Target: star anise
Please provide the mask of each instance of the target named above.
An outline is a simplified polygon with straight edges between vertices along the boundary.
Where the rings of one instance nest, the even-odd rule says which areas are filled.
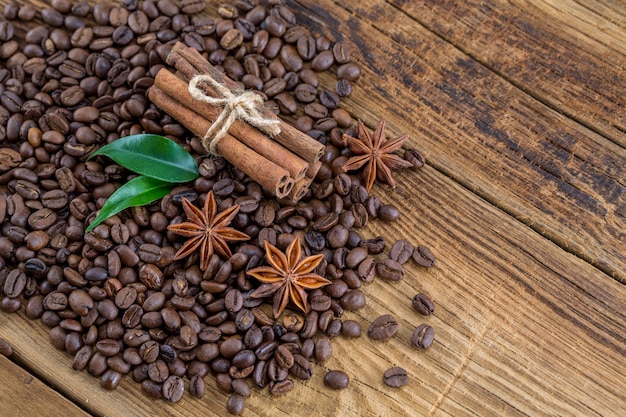
[[[408,137],[406,134],[392,139],[386,140],[385,135],[385,130],[386,124],[385,120],[381,119],[372,137],[365,127],[361,120],[358,120],[358,138],[352,137],[344,133],[343,137],[354,156],[348,159],[342,167],[344,172],[356,170],[364,166],[363,176],[366,182],[366,187],[369,193],[376,178],[390,185],[395,188],[396,184],[391,173],[391,169],[408,168],[414,165],[393,153],[401,147]]]
[[[237,214],[240,206],[236,204],[218,214],[217,207],[213,191],[208,191],[202,211],[193,205],[190,201],[183,197],[182,202],[184,211],[189,222],[168,225],[168,230],[176,234],[186,237],[190,237],[175,254],[174,261],[188,256],[200,248],[200,269],[205,270],[208,266],[209,262],[214,250],[225,258],[230,258],[232,254],[227,242],[249,240],[249,236],[228,226]]]
[[[301,259],[301,245],[297,236],[288,247],[285,254],[265,240],[266,259],[271,266],[258,267],[246,272],[250,275],[264,283],[252,293],[250,297],[263,298],[274,294],[273,301],[273,313],[275,318],[279,317],[291,299],[294,304],[305,313],[308,309],[306,289],[317,289],[332,282],[312,272],[323,259],[323,253]]]

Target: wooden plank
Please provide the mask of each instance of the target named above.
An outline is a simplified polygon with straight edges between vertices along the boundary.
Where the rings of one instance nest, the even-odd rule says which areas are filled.
[[[476,1],[456,2],[448,0],[409,2],[399,0],[391,2],[406,13],[474,58],[501,74],[515,84],[571,117],[612,139],[622,146],[626,146],[624,109],[626,101],[621,87],[626,80],[623,70],[626,60],[626,33],[623,23],[623,4],[596,12],[597,1],[554,0]]]
[[[371,14],[352,15],[335,2],[318,2],[331,12],[311,16],[318,28],[324,21],[338,37],[348,33],[361,49],[364,74],[347,105],[372,126],[381,114],[390,120],[390,134],[410,132],[412,145],[427,151],[431,164],[416,174],[405,172],[398,175],[399,185],[395,192],[377,186],[376,191],[385,202],[394,202],[404,211],[401,221],[395,225],[372,224],[364,233],[367,237],[382,233],[389,241],[401,236],[431,246],[439,258],[437,266],[427,271],[410,263],[405,280],[395,283],[377,281],[365,287],[369,304],[361,311],[344,317],[358,319],[364,327],[379,314],[392,313],[400,320],[401,331],[389,342],[375,343],[365,337],[355,340],[336,339],[332,360],[315,367],[313,380],[296,384],[296,389],[283,397],[270,397],[267,391],[255,392],[247,402],[246,416],[283,415],[390,416],[419,415],[592,415],[615,416],[626,402],[626,382],[621,364],[626,353],[626,288],[580,258],[568,253],[507,213],[512,213],[536,228],[549,222],[551,233],[563,227],[573,234],[602,223],[602,213],[585,211],[579,206],[569,211],[588,224],[575,229],[563,213],[547,221],[555,208],[565,207],[569,195],[547,194],[530,212],[526,197],[542,182],[528,162],[527,154],[538,156],[521,146],[511,151],[489,135],[473,127],[476,121],[486,124],[483,131],[495,124],[484,117],[507,115],[513,132],[522,132],[551,150],[547,133],[566,131],[582,143],[587,157],[611,161],[611,144],[532,100],[389,6],[366,4]],[[208,393],[200,401],[187,397],[177,405],[148,399],[128,376],[116,392],[103,391],[94,377],[70,370],[71,358],[48,345],[46,329],[22,316],[0,313],[0,336],[9,340],[28,366],[46,376],[47,382],[94,414],[111,416],[126,415],[224,415],[225,394],[219,392],[210,376]],[[423,321],[433,324],[438,334],[433,348],[419,353],[408,342],[413,327]],[[412,378],[407,386],[396,391],[383,386],[381,373],[391,365],[405,366]],[[347,369],[352,379],[349,389],[336,393],[323,387],[322,378],[326,369]],[[415,315],[410,306],[410,296],[421,291],[431,294],[437,305],[434,315],[425,319]],[[615,189],[610,181],[599,182],[595,192],[602,196]],[[466,94],[467,102],[454,101],[446,85]],[[581,166],[574,164],[566,177],[576,185],[586,184],[573,173]],[[467,92],[463,88],[468,75],[480,78]],[[427,40],[414,46],[401,32]],[[376,28],[392,22],[393,32],[381,32]],[[519,120],[506,111],[510,96],[514,99],[512,108]],[[531,133],[536,117],[544,133]],[[518,197],[508,189],[523,186]],[[531,221],[522,215],[542,218]],[[530,146],[519,134],[522,145]],[[406,54],[400,61],[397,52]]]
[[[89,416],[84,411],[49,387],[36,377],[7,358],[0,354],[0,408],[2,415],[11,416],[38,416],[44,410],[47,417]]]
[[[428,166],[416,176],[400,176],[400,190],[418,188],[424,193],[415,198],[381,189],[383,201],[394,201],[405,213],[400,222],[391,226],[378,223],[366,231],[366,236],[400,236],[431,246],[438,257],[437,265],[428,271],[409,262],[405,280],[394,284],[378,280],[364,288],[369,302],[364,309],[344,317],[357,319],[365,328],[377,315],[389,313],[400,319],[400,332],[388,342],[373,342],[365,336],[355,340],[335,339],[331,361],[315,366],[313,380],[297,383],[294,391],[282,397],[272,397],[265,391],[255,391],[247,401],[246,415],[340,415],[345,416],[458,415],[580,415],[580,410],[594,410],[590,415],[613,416],[626,400],[626,380],[622,364],[626,349],[626,288],[578,258],[566,252]],[[103,391],[95,378],[70,370],[71,358],[47,344],[45,329],[19,315],[0,314],[0,336],[10,341],[30,367],[40,370],[57,389],[98,415],[224,415],[225,394],[216,389],[212,376],[207,378],[210,390],[201,401],[188,397],[174,405],[148,399],[128,376],[115,392]],[[418,352],[409,342],[413,328],[422,322],[430,323],[437,331],[436,342],[428,351]],[[406,368],[411,376],[409,385],[395,391],[381,384],[382,371],[395,364]],[[349,388],[338,393],[323,387],[322,378],[327,369],[346,369],[352,378]],[[427,318],[418,317],[410,306],[410,299],[416,292],[430,293],[436,304],[435,314]]]
[[[313,5],[301,5],[304,25],[324,21],[329,32],[337,39],[342,39],[352,47],[355,57],[362,65],[363,74],[346,106],[372,128],[381,115],[389,120],[389,135],[409,133],[408,146],[416,146],[425,152],[430,164],[571,252],[592,263],[622,282],[626,282],[626,172],[626,152],[623,147],[572,120],[541,102],[485,67],[425,28],[398,8],[373,1],[364,1],[344,12],[329,1],[321,1]],[[616,88],[611,81],[620,74],[617,68],[612,68],[602,88],[611,91]],[[493,31],[506,24],[508,17],[499,15],[500,20],[491,24]],[[593,74],[587,78],[579,77],[580,88],[585,89]],[[570,87],[555,82],[555,94]],[[450,3],[450,14],[456,9]],[[532,53],[542,55],[538,49]]]

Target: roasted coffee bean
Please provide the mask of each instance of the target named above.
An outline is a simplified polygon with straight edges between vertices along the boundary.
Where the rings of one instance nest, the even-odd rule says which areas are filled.
[[[434,340],[435,334],[434,328],[429,325],[425,324],[420,324],[415,330],[412,336],[411,341],[417,348],[421,349],[425,349],[429,348],[432,344]]]
[[[204,394],[206,388],[206,384],[203,377],[198,375],[194,375],[194,376],[190,378],[189,387],[189,391],[190,395],[197,398],[201,398]]]
[[[340,97],[338,93],[328,90],[324,90],[319,94],[320,103],[328,109],[333,110],[339,107]],[[336,126],[336,121],[334,127]]]
[[[395,206],[390,204],[381,205],[378,211],[378,218],[383,221],[388,222],[394,221],[398,219],[400,214],[399,210]]]
[[[349,378],[348,374],[342,371],[336,370],[328,371],[324,377],[324,384],[328,387],[332,389],[337,390],[345,389],[349,384]]]
[[[228,399],[226,404],[226,408],[229,413],[233,415],[240,415],[243,413],[245,406],[245,398],[238,394],[232,394]]]
[[[332,347],[331,343],[329,339],[324,337],[320,337],[315,343],[315,359],[319,362],[324,362],[331,358],[332,352]]]
[[[432,267],[435,263],[435,257],[431,250],[427,246],[423,245],[418,245],[414,250],[412,254],[412,259],[419,265],[426,267]]]
[[[361,71],[359,66],[353,63],[349,63],[341,65],[337,68],[337,78],[341,79],[345,79],[351,82],[357,81],[360,76]]]
[[[412,305],[415,310],[419,313],[423,315],[429,315],[433,313],[434,309],[434,304],[430,298],[426,295],[421,293],[415,295],[412,300]]]
[[[27,282],[27,278],[25,273],[18,269],[14,269],[8,274],[4,282],[3,289],[3,293],[8,297],[12,298],[16,298],[20,296],[25,287]]]
[[[397,281],[403,279],[404,275],[404,269],[401,263],[388,258],[377,262],[376,265],[376,272],[378,276],[386,280],[393,281]]]
[[[94,306],[94,301],[91,297],[88,292],[82,289],[76,289],[71,292],[68,297],[68,303],[71,309],[80,316],[85,316]]]
[[[365,239],[360,241],[359,246],[364,248],[371,254],[377,254],[381,253],[384,249],[386,245],[386,242],[383,236],[379,236],[371,239]]]
[[[13,352],[13,350],[11,344],[6,340],[2,338],[0,338],[0,354],[4,356],[11,356]]]
[[[346,310],[351,311],[355,311],[365,306],[366,302],[365,294],[361,290],[357,289],[353,289],[345,293],[340,299],[341,306]]]
[[[409,148],[404,151],[403,158],[412,164],[414,168],[420,168],[424,166],[425,162],[425,157],[421,152],[414,148]]]
[[[163,382],[163,398],[171,402],[177,402],[181,400],[184,394],[184,382],[181,377],[175,376],[170,376]]]
[[[289,370],[289,372],[300,379],[307,380],[311,378],[313,373],[313,368],[311,363],[305,358],[299,354],[294,354],[294,363]]]
[[[392,246],[390,252],[390,258],[393,260],[398,262],[402,264],[406,263],[411,257],[414,249],[412,244],[404,239],[398,239]]]
[[[328,50],[324,50],[318,54],[312,59],[311,64],[311,68],[316,71],[320,72],[328,70],[334,63],[334,57],[332,51]],[[339,78],[345,78],[344,76]]]
[[[293,389],[295,385],[291,379],[285,379],[278,381],[272,381],[270,384],[270,393],[273,395],[281,395],[285,394]]]
[[[406,370],[400,367],[391,367],[384,372],[383,377],[383,382],[388,386],[394,388],[398,388],[403,386],[407,384],[408,380],[408,375]]]
[[[390,338],[397,333],[398,329],[398,323],[392,315],[386,314],[380,316],[373,321],[370,325],[368,329],[368,333],[369,337],[375,340],[384,340]]]
[[[295,98],[299,101],[303,103],[309,103],[314,102],[317,96],[317,88],[309,84],[303,83],[298,85],[295,89]],[[310,128],[305,130],[309,130],[313,129],[311,124]]]
[[[361,333],[361,325],[357,321],[353,320],[344,320],[342,325],[341,334],[347,337],[353,338],[360,337]]]

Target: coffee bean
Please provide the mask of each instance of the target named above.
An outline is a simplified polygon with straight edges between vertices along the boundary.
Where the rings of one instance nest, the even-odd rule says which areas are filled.
[[[177,402],[181,400],[184,394],[184,382],[182,378],[173,375],[168,377],[163,383],[162,391],[163,393],[163,398],[171,402]]]
[[[379,236],[371,239],[365,239],[360,241],[359,246],[364,248],[371,254],[377,254],[381,253],[384,249],[386,245],[386,242],[383,236]]]
[[[368,334],[372,339],[377,340],[384,340],[390,338],[397,333],[398,329],[398,324],[395,318],[392,315],[386,314],[380,316],[373,321],[370,325],[368,329]]]
[[[423,294],[416,294],[412,300],[412,305],[415,310],[419,313],[423,315],[429,315],[433,313],[434,309],[434,305],[431,299],[427,295]]]
[[[397,281],[403,279],[404,275],[404,269],[401,263],[397,262],[392,259],[388,258],[389,259],[384,259],[376,263],[376,272],[378,276],[386,280],[393,281]]]
[[[0,354],[4,356],[11,356],[13,352],[13,350],[11,344],[6,340],[2,338],[0,338]]]
[[[415,330],[412,336],[411,340],[414,346],[420,349],[426,349],[430,347],[434,341],[435,333],[434,329],[430,325],[424,324],[420,324]]]
[[[398,388],[403,386],[407,384],[408,380],[408,375],[406,370],[400,367],[391,367],[384,372],[383,377],[383,382],[388,386],[394,388]]]
[[[402,264],[406,263],[411,257],[414,249],[411,243],[404,239],[398,239],[392,246],[390,252],[390,258]]]
[[[330,341],[328,338],[320,337],[315,343],[315,359],[319,362],[324,362],[331,358],[332,352],[332,346]]]
[[[341,65],[337,68],[337,77],[340,79],[345,79],[351,82],[357,81],[360,76],[361,71],[359,66],[353,63],[349,63]]]
[[[10,271],[6,278],[4,282],[3,289],[3,293],[7,296],[11,298],[16,298],[20,296],[25,287],[27,282],[27,278],[25,273],[19,269],[15,269]]]
[[[435,257],[431,250],[427,246],[419,245],[414,250],[412,255],[412,259],[419,265],[426,267],[430,267],[434,266],[435,262]]]
[[[361,290],[357,289],[353,289],[345,293],[340,299],[341,306],[346,310],[351,311],[355,311],[364,307],[366,302],[365,294]]]
[[[360,337],[361,333],[361,326],[358,321],[352,320],[344,320],[342,326],[341,333],[346,337],[355,338]]]
[[[349,376],[345,372],[337,370],[328,371],[324,377],[324,384],[328,387],[332,389],[337,390],[345,389],[349,384]]]
[[[425,157],[421,152],[414,148],[409,148],[404,151],[403,158],[412,164],[414,168],[420,168],[424,166],[425,162]]]
[[[326,50],[321,52],[314,57],[311,62],[311,68],[316,71],[320,72],[328,70],[334,63],[334,57],[332,51]],[[340,78],[345,78],[344,76]]]
[[[288,372],[300,379],[307,380],[311,378],[313,373],[313,368],[310,362],[300,354],[294,354],[294,364],[290,368]]]

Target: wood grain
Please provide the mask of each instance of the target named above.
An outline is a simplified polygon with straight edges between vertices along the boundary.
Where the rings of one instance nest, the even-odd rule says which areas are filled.
[[[44,410],[47,417],[89,416],[84,412],[53,389],[47,386],[34,376],[4,356],[0,355],[0,409],[3,415],[22,416],[30,415],[34,416],[39,415]]]
[[[366,336],[351,340],[340,337],[334,340],[331,360],[314,366],[314,377],[280,398],[256,389],[246,403],[245,416],[537,416],[616,416],[626,405],[626,378],[623,365],[626,354],[626,287],[618,281],[626,278],[625,207],[625,161],[619,90],[621,73],[626,7],[602,1],[558,2],[483,2],[473,8],[457,2],[334,2],[322,0],[291,4],[302,24],[347,42],[364,71],[345,106],[372,128],[381,116],[388,120],[389,135],[410,134],[409,145],[425,151],[429,162],[422,170],[399,172],[397,190],[375,186],[374,193],[403,210],[399,223],[370,223],[363,236],[383,235],[390,242],[402,236],[416,244],[428,244],[438,257],[436,266],[428,270],[409,262],[404,280],[396,283],[379,280],[363,287],[368,299],[367,307],[343,317],[359,321],[365,329],[377,315],[392,313],[400,322],[400,332],[388,342],[374,342]],[[212,377],[207,377],[208,391],[202,399],[185,398],[177,405],[147,398],[128,376],[114,393],[101,388],[97,379],[71,369],[71,357],[48,344],[46,328],[20,314],[0,313],[0,336],[12,343],[17,360],[66,398],[96,416],[224,416],[227,395],[218,390]],[[427,351],[418,351],[409,343],[413,328],[425,321],[437,330],[435,343]],[[411,376],[407,386],[394,390],[383,385],[382,374],[390,366],[404,366]],[[330,369],[347,370],[352,381],[345,391],[331,391],[322,385],[323,374]],[[427,292],[436,303],[435,314],[426,318],[416,315],[409,301],[416,292]],[[526,74],[525,62],[551,63],[551,70]],[[572,56],[580,48],[581,64],[558,60],[552,48]],[[553,69],[582,75],[565,79],[551,73]],[[514,18],[518,28],[510,37],[503,28]],[[532,32],[523,32],[524,22],[537,28]],[[595,103],[587,93],[592,88],[598,93]],[[608,27],[600,34],[594,29],[603,23]],[[595,76],[597,68],[607,73],[603,78]],[[481,24],[473,22],[481,13],[485,16]],[[583,10],[594,10],[587,20]],[[591,81],[604,83],[597,89]]]

